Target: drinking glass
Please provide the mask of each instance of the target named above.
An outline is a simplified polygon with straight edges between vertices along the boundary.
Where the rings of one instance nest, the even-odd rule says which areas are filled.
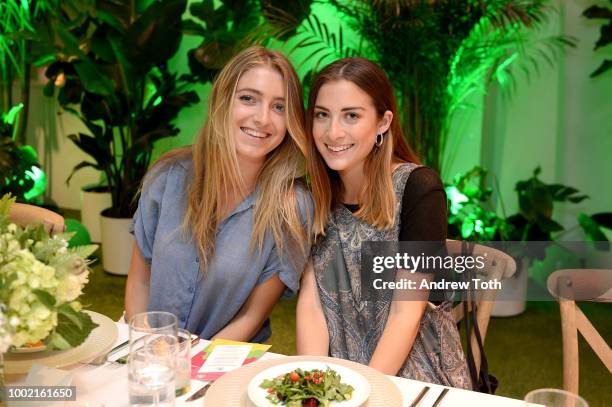
[[[178,336],[177,352],[176,365],[176,375],[175,379],[176,389],[176,396],[178,397],[186,393],[190,390],[191,378],[191,336],[190,332],[184,329],[178,329]]]
[[[558,389],[545,388],[531,391],[525,396],[524,401],[530,403],[543,405],[547,407],[588,407],[588,403],[580,396],[570,392]]]
[[[132,343],[139,338],[145,335],[170,335],[176,337],[178,332],[178,321],[176,316],[172,313],[159,311],[153,311],[136,314],[129,320],[129,333],[130,349]]]
[[[169,407],[175,405],[175,374],[178,344],[177,337],[169,334],[153,334],[140,337],[133,342],[128,359],[129,402],[131,406],[138,407]]]

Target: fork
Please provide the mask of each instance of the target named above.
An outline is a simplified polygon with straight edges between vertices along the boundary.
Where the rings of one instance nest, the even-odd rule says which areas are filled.
[[[129,340],[125,340],[127,341],[121,343],[110,350],[110,351],[95,358],[87,364],[98,366],[105,364],[108,360],[108,357],[112,354],[123,348],[127,345],[129,344]]]

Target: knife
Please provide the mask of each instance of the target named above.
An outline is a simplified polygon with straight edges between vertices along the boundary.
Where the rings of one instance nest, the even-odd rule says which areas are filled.
[[[437,407],[440,403],[444,397],[445,397],[449,390],[448,388],[444,388],[432,406],[433,407]]]
[[[429,390],[430,388],[427,386],[426,385],[414,400],[411,404],[410,407],[416,407],[418,406],[420,402]]]
[[[201,388],[190,396],[190,397],[186,399],[186,402],[189,402],[197,400],[203,397],[211,386],[211,383],[208,383]]]

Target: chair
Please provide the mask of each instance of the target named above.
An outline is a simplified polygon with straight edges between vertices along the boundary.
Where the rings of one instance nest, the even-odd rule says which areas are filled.
[[[27,204],[14,203],[11,207],[10,212],[10,221],[23,226],[31,224],[43,224],[47,232],[52,233],[56,233],[63,232],[65,229],[64,218],[60,215],[47,209]]]
[[[478,244],[472,244],[471,256],[483,256],[486,252],[484,270],[489,280],[500,280],[512,277],[516,271],[516,262],[511,256],[497,249]],[[483,346],[487,331],[492,309],[495,302],[496,291],[492,289],[479,291],[475,304],[468,300],[468,311],[476,309],[476,319],[481,339]],[[470,337],[471,347],[475,364],[477,377],[480,373],[481,363],[481,355],[476,334],[472,327]],[[463,254],[461,241],[453,240],[448,239],[446,247],[449,255],[454,256],[458,256]],[[463,301],[453,308],[453,316],[458,324],[465,316]]]
[[[562,269],[554,272],[547,278],[547,287],[549,291],[558,301],[560,305],[561,322],[563,349],[563,384],[565,390],[577,394],[579,389],[579,371],[578,332],[580,332],[591,348],[612,374],[612,352],[610,347],[576,304],[576,301],[612,302],[612,270],[606,269]]]

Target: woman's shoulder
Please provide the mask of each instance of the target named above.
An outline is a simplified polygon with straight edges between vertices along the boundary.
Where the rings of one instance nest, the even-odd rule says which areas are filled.
[[[173,151],[163,156],[153,164],[147,173],[143,182],[143,190],[154,188],[166,188],[167,185],[178,186],[182,185],[192,170],[192,161],[191,154],[178,150],[176,153]]]
[[[429,167],[418,164],[409,162],[398,164],[393,171],[393,175],[394,189],[398,195],[404,195],[408,193],[412,196],[422,193],[427,193],[434,190],[443,189],[443,185],[438,173]]]
[[[299,210],[303,220],[312,220],[314,213],[314,203],[312,195],[310,190],[306,184],[305,180],[301,179],[297,179],[294,183],[294,190]]]
[[[406,182],[406,191],[409,187],[412,190],[423,190],[428,191],[440,189],[444,189],[443,184],[439,175],[436,171],[429,167],[425,166],[419,166],[412,171]]]
[[[445,191],[443,183],[438,173],[431,168],[425,166],[421,166],[414,169],[406,181],[403,191],[403,195],[402,199],[403,203],[403,209],[408,210],[428,196],[434,196],[431,194],[439,194],[443,199],[445,196]]]

